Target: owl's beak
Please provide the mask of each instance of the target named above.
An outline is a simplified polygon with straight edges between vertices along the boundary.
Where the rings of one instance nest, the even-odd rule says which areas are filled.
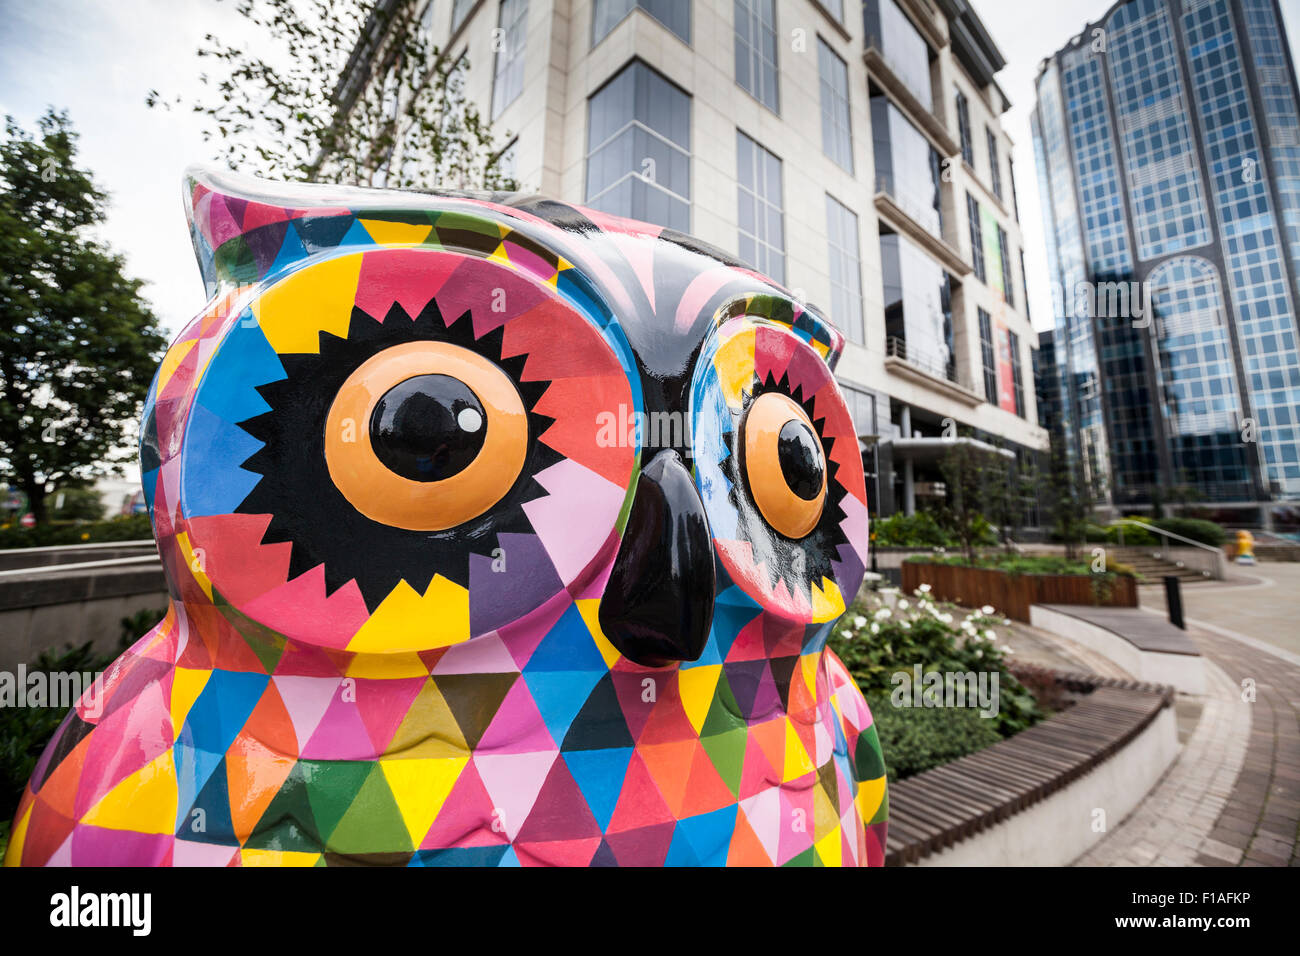
[[[702,654],[710,631],[715,595],[714,554],[709,526],[696,485],[675,450],[661,450],[641,472],[615,564],[599,607],[599,622],[606,637],[628,659],[644,666],[662,666],[673,661],[696,661]]]

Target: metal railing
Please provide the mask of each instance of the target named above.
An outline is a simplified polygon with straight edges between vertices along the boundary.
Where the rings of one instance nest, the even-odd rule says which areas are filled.
[[[1124,533],[1125,524],[1132,525],[1165,539],[1164,551],[1151,551],[1151,556],[1161,560],[1169,560],[1181,567],[1186,565],[1183,561],[1165,555],[1174,546],[1169,542],[1178,541],[1183,546],[1189,546],[1209,553],[1213,558],[1209,567],[1197,569],[1220,581],[1226,577],[1225,569],[1226,557],[1222,549],[1204,543],[1160,528],[1137,519],[1125,518],[1117,526],[1118,545],[1125,548]],[[1151,546],[1130,545],[1145,550]]]
[[[906,340],[897,336],[888,336],[886,340],[886,356],[898,359],[931,375],[961,385],[965,385],[959,379],[955,359],[950,357],[946,364],[927,354],[909,354]]]

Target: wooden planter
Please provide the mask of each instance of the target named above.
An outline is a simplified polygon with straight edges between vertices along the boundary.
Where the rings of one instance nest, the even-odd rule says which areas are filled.
[[[1009,574],[1001,570],[915,562],[905,562],[902,566],[902,589],[910,593],[923,584],[928,584],[934,598],[968,607],[993,606],[999,613],[1016,620],[1028,622],[1030,604],[1075,604],[1118,607],[1138,607],[1136,581],[1133,577],[1116,575],[1109,580],[1109,592],[1099,600],[1094,588],[1095,577],[1090,575]]]

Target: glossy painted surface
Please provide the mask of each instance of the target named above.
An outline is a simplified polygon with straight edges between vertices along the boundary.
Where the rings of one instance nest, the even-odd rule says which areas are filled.
[[[531,196],[471,198],[268,184],[197,171],[185,183],[192,233],[211,301],[166,353],[145,408],[141,447],[143,481],[173,600],[165,620],[120,658],[67,718],[40,761],[19,806],[6,864],[183,865],[564,865],[881,864],[887,802],[879,747],[867,704],[824,641],[867,566],[866,494],[856,434],[831,370],[843,343],[837,331],[775,284],[687,236]],[[815,522],[798,538],[774,530],[755,501],[742,447],[745,412],[758,400],[787,408],[765,470],[801,501],[825,465]]]

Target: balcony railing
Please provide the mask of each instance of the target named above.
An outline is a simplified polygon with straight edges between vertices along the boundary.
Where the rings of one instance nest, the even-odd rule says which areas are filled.
[[[898,359],[934,377],[943,379],[958,385],[965,387],[964,383],[959,380],[955,358],[950,357],[946,363],[939,360],[931,354],[914,350],[910,355],[906,340],[897,336],[889,336],[886,340],[886,356]]]

